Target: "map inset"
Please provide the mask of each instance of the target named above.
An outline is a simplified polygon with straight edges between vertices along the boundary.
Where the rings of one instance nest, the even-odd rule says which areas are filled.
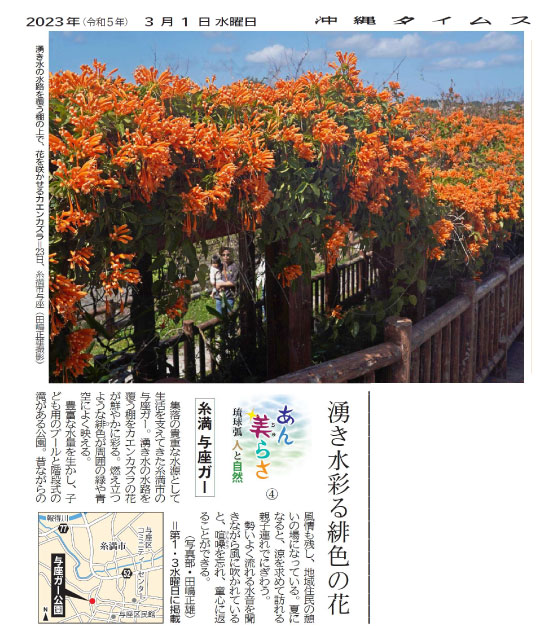
[[[163,623],[163,513],[119,513],[39,513],[39,623]]]

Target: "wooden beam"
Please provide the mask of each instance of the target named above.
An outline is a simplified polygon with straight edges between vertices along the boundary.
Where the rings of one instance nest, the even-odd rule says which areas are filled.
[[[239,243],[239,321],[240,329],[241,351],[249,370],[256,357],[256,332],[257,326],[256,303],[255,254],[255,248],[252,233],[242,232],[238,235]]]
[[[310,276],[302,276],[293,281],[290,287],[282,287],[277,277],[269,270],[285,250],[285,242],[274,242],[266,247],[266,314],[267,336],[267,369],[269,379],[310,366],[311,360],[312,305],[311,283]]]

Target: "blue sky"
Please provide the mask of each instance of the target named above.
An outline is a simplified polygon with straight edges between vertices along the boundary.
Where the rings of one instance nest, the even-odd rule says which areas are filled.
[[[467,99],[517,99],[523,96],[523,32],[517,32],[328,32],[175,32],[50,32],[50,72],[68,69],[78,71],[81,64],[91,64],[94,58],[106,64],[108,71],[118,67],[120,75],[131,80],[134,67],[155,65],[162,70],[168,67],[202,85],[208,76],[216,75],[217,85],[248,77],[257,78],[284,78],[293,74],[301,59],[303,70],[327,71],[327,63],[334,60],[335,50],[354,51],[358,57],[358,67],[365,82],[378,86],[389,80],[399,80],[406,95],[417,95],[424,98],[436,97],[454,81],[455,90]]]

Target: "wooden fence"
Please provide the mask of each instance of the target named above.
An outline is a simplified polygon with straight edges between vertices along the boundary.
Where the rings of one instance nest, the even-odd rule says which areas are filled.
[[[367,255],[364,257],[357,257],[346,262],[337,265],[336,269],[338,273],[338,303],[344,306],[349,306],[363,300],[366,294],[368,289],[375,281],[373,265],[371,255]],[[312,277],[312,290],[313,312],[322,314],[325,312],[327,299],[326,288],[326,274],[323,272],[317,274]]]
[[[198,325],[192,321],[184,322],[183,333],[161,342],[157,348],[159,361],[158,368],[160,378],[179,378],[192,382],[203,382],[212,374],[216,373],[221,330],[219,318],[213,318]],[[369,286],[374,282],[373,264],[370,257],[359,257],[338,265],[339,301],[342,306],[348,306],[363,299]],[[325,273],[320,273],[312,277],[311,281],[313,313],[324,313],[326,306]],[[257,315],[257,326],[262,329],[263,319],[263,300],[255,304]]]
[[[392,317],[385,322],[385,343],[270,380],[274,383],[337,382],[483,382],[493,370],[504,377],[508,349],[523,328],[524,266],[523,256],[512,261],[499,257],[496,271],[480,284],[474,281],[461,281],[458,296],[413,326],[409,319]]]
[[[504,377],[507,350],[523,328],[524,258],[519,257],[512,261],[506,258],[498,259],[496,271],[483,282],[463,281],[459,284],[459,295],[416,324],[405,318],[391,318],[386,321],[384,343],[267,381],[272,383],[298,382],[482,382],[492,371]],[[183,333],[159,343],[157,348],[159,378],[202,383],[215,372],[220,358],[220,319],[213,318],[197,326],[191,321],[185,322]],[[366,257],[352,260],[339,266],[340,302],[344,305],[363,297],[367,288],[375,281],[371,260]],[[325,311],[325,274],[318,274],[312,278],[314,312]],[[118,361],[121,374],[133,363],[134,355],[126,355]],[[263,326],[263,308],[261,300],[256,306],[258,327]]]
[[[222,324],[219,318],[214,317],[207,321],[197,325],[191,320],[183,322],[183,333],[161,342],[157,348],[158,358],[158,369],[160,378],[180,379],[184,382],[205,382],[210,375],[215,374],[219,361],[223,356],[223,348],[226,338],[222,336]],[[258,301],[257,306],[257,326],[262,329],[263,319],[262,301]],[[232,322],[236,325],[237,313],[232,314]],[[262,339],[262,333],[258,333],[257,337]],[[257,340],[257,347],[261,347]]]

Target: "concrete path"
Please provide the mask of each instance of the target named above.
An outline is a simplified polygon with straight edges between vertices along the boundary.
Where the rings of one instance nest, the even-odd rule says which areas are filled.
[[[507,363],[507,374],[506,378],[499,378],[491,375],[485,382],[490,383],[520,383],[524,382],[524,350],[523,335],[521,334],[511,346],[508,352]]]

